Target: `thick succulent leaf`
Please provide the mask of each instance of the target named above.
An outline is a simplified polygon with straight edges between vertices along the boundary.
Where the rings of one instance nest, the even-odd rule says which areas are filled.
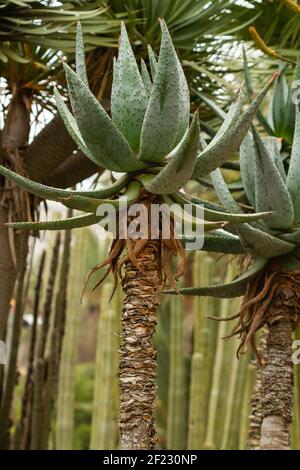
[[[137,181],[132,181],[128,186],[127,190],[121,197],[121,199],[100,199],[85,197],[74,195],[67,198],[65,197],[57,199],[65,206],[74,209],[89,213],[96,213],[98,208],[102,205],[108,204],[118,209],[122,206],[122,202],[127,201],[127,204],[131,204],[137,200],[139,196],[141,187],[140,183]]]
[[[228,236],[224,235],[218,235],[213,232],[209,232],[211,233],[204,235],[204,244],[202,250],[209,252],[223,253],[230,254],[245,254],[246,252],[245,248],[242,245],[238,237]],[[194,239],[183,238],[182,243],[183,241],[184,246],[186,242],[190,243]]]
[[[269,217],[271,213],[251,213],[247,214],[241,213],[233,213],[210,209],[204,206],[204,214],[205,220],[210,221],[218,222],[223,221],[229,222],[235,224],[247,223],[262,219],[262,218]],[[183,206],[187,203],[193,209],[200,205],[204,205],[200,203],[193,204],[190,199],[185,197],[180,193],[176,193],[171,195],[171,199]]]
[[[286,233],[280,233],[278,236],[277,234],[278,238],[279,238],[286,241],[300,245],[300,228],[296,229],[295,229],[290,232]]]
[[[238,227],[237,228],[238,233],[242,244],[246,250],[255,256],[269,258],[281,256],[286,254],[294,250],[295,245],[289,242],[281,240],[278,238],[268,233],[253,227],[248,224],[245,224]]]
[[[154,83],[155,78],[158,68],[158,63],[152,48],[149,44],[148,46],[148,52],[150,68],[152,80]]]
[[[146,65],[144,60],[142,58],[141,63],[141,75],[145,90],[148,98],[150,97],[151,92],[152,88],[152,84],[150,76]]]
[[[67,190],[50,187],[26,178],[0,165],[0,174],[15,182],[20,187],[24,190],[41,198],[59,202],[59,198],[67,198],[73,196],[89,197],[91,198],[104,199],[119,193],[130,181],[130,177],[126,175],[122,177],[107,189],[99,190],[82,191],[78,190]]]
[[[139,159],[145,161],[152,162],[159,162],[167,156],[181,140],[185,133],[188,126],[189,114],[189,102],[186,97],[187,93],[187,87],[185,78],[169,33],[165,21],[161,19],[162,39],[157,70],[143,124],[141,135],[141,139]]]
[[[237,117],[235,113],[230,122],[223,128],[221,133],[219,132],[211,142],[200,154],[197,159],[193,175],[195,178],[207,175],[223,163],[231,158],[234,153],[240,146],[251,124],[257,109],[272,84],[274,79],[277,75],[276,73],[274,76],[250,104],[247,110],[243,113],[239,119],[236,119]]]
[[[274,128],[276,135],[280,135],[284,127],[285,122],[285,118],[287,107],[287,102],[289,90],[285,75],[284,73],[280,73],[275,83],[274,91],[272,99],[271,107],[272,111],[272,119]]]
[[[255,191],[256,209],[259,211],[272,211],[276,213],[265,221],[268,227],[276,229],[288,229],[292,226],[294,218],[294,212],[291,198],[287,188],[278,170],[273,158],[269,154],[264,144],[255,128],[253,126],[253,135],[255,146],[256,166]]]
[[[124,23],[122,21],[121,26],[121,31],[120,44],[117,63],[115,61],[111,99],[111,107],[112,119],[124,136],[134,150],[138,151],[139,147],[141,130],[148,102],[148,98],[146,90],[138,68],[134,54],[132,50]]]
[[[281,139],[271,136],[267,136],[267,137],[263,139],[263,141],[267,150],[269,154],[273,159],[278,170],[284,182],[286,182],[286,175],[284,166],[280,151],[281,149]]]
[[[199,143],[200,131],[198,113],[195,113],[192,122],[190,129],[187,132],[178,146],[169,154],[168,163],[149,184],[145,186],[148,191],[155,194],[168,194],[179,191],[190,179],[194,168],[196,158],[199,151]]]
[[[241,176],[246,194],[249,201],[254,208],[255,206],[255,154],[253,138],[252,134],[248,131],[240,147],[240,162]]]
[[[143,168],[143,165],[137,161],[128,143],[107,114],[101,105],[87,87],[73,71],[70,67],[65,64],[65,69],[71,102],[75,118],[82,137],[87,147],[93,156],[93,161],[105,168],[118,172],[131,172]]]
[[[231,192],[239,192],[244,190],[244,186],[242,180],[238,180],[227,184],[228,188]],[[209,188],[213,188],[213,184],[210,178],[211,177],[201,177],[203,178],[198,178],[195,180],[203,186]]]
[[[294,95],[296,86],[296,90],[300,79],[300,60],[298,57],[296,68],[295,66],[294,72],[291,83],[291,86],[289,90],[289,95],[287,101],[287,105],[286,109],[285,118],[284,128],[283,128],[280,136],[287,140],[288,143],[291,144],[293,143],[293,139],[295,126],[295,110],[296,112]]]
[[[244,76],[248,97],[250,102],[253,99],[254,91],[252,84],[248,62],[247,57],[244,46],[243,49],[243,56],[244,72]],[[274,135],[274,131],[269,124],[267,120],[262,113],[258,107],[256,114],[256,117],[267,133],[269,135]]]
[[[232,281],[231,283],[204,287],[190,287],[179,289],[179,292],[183,295],[206,296],[210,296],[218,298],[231,298],[238,297],[244,294],[246,290],[249,281],[255,276],[264,268],[267,263],[267,260],[263,258],[258,258],[254,263],[247,271]],[[165,291],[164,293],[172,294],[176,294],[176,291]]]
[[[194,231],[197,229],[202,230],[206,232],[215,230],[219,228],[223,228],[227,223],[223,221],[212,222],[206,221],[193,216],[185,211],[180,209],[180,212],[176,210],[172,216],[173,218],[180,223],[186,223]],[[174,208],[174,200],[167,195],[163,195],[162,198],[163,202],[167,204],[171,209]]]
[[[214,188],[219,200],[224,207],[231,212],[236,213],[242,213],[242,211],[237,203],[232,196],[227,186],[220,169],[216,169],[210,174],[214,187]]]
[[[292,199],[294,210],[294,223],[300,223],[300,117],[299,104],[296,107],[296,121],[294,135],[292,150],[286,184]]]
[[[77,25],[76,47],[76,72],[80,79],[88,86],[88,81],[86,67],[85,58],[85,54],[83,38],[82,30],[80,22],[78,22]]]
[[[8,223],[7,226],[17,230],[48,230],[52,231],[63,230],[68,230],[72,229],[81,228],[93,225],[100,222],[101,218],[102,217],[98,217],[94,214],[88,214],[84,215],[78,216],[72,218],[64,219],[53,221],[25,222],[20,222]]]
[[[66,104],[60,94],[56,88],[54,88],[54,92],[57,108],[60,115],[65,125],[67,130],[74,141],[78,147],[87,157],[93,161],[95,161],[93,155],[86,146],[84,142],[76,122],[75,118],[69,110]]]

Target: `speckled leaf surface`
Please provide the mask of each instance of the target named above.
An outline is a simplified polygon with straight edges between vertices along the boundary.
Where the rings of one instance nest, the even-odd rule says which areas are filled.
[[[170,153],[183,136],[188,126],[188,119],[187,106],[189,110],[189,104],[186,99],[186,86],[183,86],[183,73],[169,33],[165,22],[161,19],[162,37],[158,66],[141,133],[141,141],[139,159],[144,161],[153,162],[159,162]]]
[[[73,71],[70,67],[65,64],[65,68],[71,103],[76,121],[84,142],[98,164],[113,171],[122,172],[128,172],[137,170],[144,167],[141,163],[137,161],[128,143],[97,100],[86,86]]]
[[[150,76],[146,65],[144,60],[142,58],[141,63],[141,75],[146,93],[148,98],[150,97],[151,92],[152,88],[152,84]]]
[[[133,149],[137,152],[139,148],[141,130],[148,102],[148,96],[137,65],[135,57],[130,44],[125,26],[122,22],[121,27],[120,47],[117,60],[114,65],[114,70],[111,100],[111,107],[112,119],[122,133]]]
[[[194,168],[196,158],[199,151],[199,141],[200,129],[198,115],[199,114],[195,113],[190,128],[180,143],[169,156],[169,160],[167,164],[158,174],[146,187],[147,190],[155,194],[168,194],[179,191],[190,179]]]
[[[255,207],[255,154],[253,138],[252,133],[248,132],[245,137],[240,147],[240,164],[241,176],[243,183],[244,189],[246,193],[248,199],[252,206]]]
[[[86,67],[85,56],[85,52],[83,38],[82,30],[80,22],[78,22],[77,25],[76,47],[76,72],[80,79],[88,86],[88,81]]]
[[[70,111],[56,88],[55,87],[54,92],[55,98],[58,111],[64,123],[67,130],[74,141],[80,150],[91,160],[95,163],[98,164],[97,160],[95,159],[93,155],[86,146],[84,142],[76,121],[74,117]]]
[[[281,176],[273,158],[271,157],[258,133],[253,126],[253,135],[255,147],[256,164],[255,191],[256,209],[259,211],[273,211],[276,213],[265,221],[268,227],[276,229],[288,229],[292,226],[294,218],[294,213],[292,201],[287,188]]]
[[[294,211],[294,223],[300,223],[300,117],[299,104],[296,108],[296,120],[292,150],[290,162],[289,169],[287,177],[287,187],[289,191],[293,203]]]
[[[268,258],[270,258],[284,255],[290,252],[295,248],[294,244],[278,239],[280,238],[275,237],[268,233],[253,227],[248,224],[245,224],[237,227],[241,242],[247,251],[256,256],[262,256]]]
[[[215,136],[211,143],[198,156],[194,171],[194,177],[199,177],[207,175],[223,163],[231,158],[236,150],[239,148],[244,138],[250,127],[256,111],[258,107],[261,103],[264,97],[271,86],[276,75],[274,76],[250,104],[247,110],[236,120],[236,113],[224,130]]]

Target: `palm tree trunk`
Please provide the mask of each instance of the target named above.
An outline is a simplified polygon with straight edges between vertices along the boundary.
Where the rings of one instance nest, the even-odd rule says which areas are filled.
[[[281,319],[275,321],[269,325],[269,334],[267,342],[267,363],[262,373],[262,407],[263,419],[261,429],[260,449],[265,450],[290,450],[290,434],[289,427],[292,420],[293,394],[293,376],[292,353],[292,333],[293,329],[292,316],[290,321],[285,315],[282,319],[282,312],[278,311],[284,307],[273,302],[272,307],[272,317],[276,319],[276,315],[281,315]]]
[[[156,240],[149,240],[148,244],[139,257],[139,264],[142,271],[138,270],[130,261],[126,264],[124,277],[122,283],[125,296],[122,313],[122,337],[120,353],[120,428],[121,448],[128,450],[139,449],[150,450],[155,448],[156,442],[155,434],[154,405],[156,393],[156,353],[152,344],[152,339],[156,325],[156,311],[158,303],[157,290],[161,282],[160,269],[160,242]]]

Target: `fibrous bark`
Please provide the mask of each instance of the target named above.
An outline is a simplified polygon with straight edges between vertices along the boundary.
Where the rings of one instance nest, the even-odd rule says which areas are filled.
[[[121,445],[123,449],[154,449],[156,444],[154,418],[154,405],[156,393],[156,353],[152,344],[152,339],[156,325],[156,311],[158,303],[157,292],[160,282],[160,241],[152,240],[147,243],[146,247],[139,257],[139,267],[144,271],[138,270],[129,260],[125,266],[125,272],[122,283],[125,296],[122,314],[122,339],[120,353],[120,429]]]
[[[260,450],[289,450],[291,445],[289,427],[292,420],[293,394],[293,370],[291,358],[292,356],[292,322],[284,319],[275,322],[271,325],[269,335],[267,342],[268,356],[268,361],[262,375],[262,412],[263,418],[261,430]]]

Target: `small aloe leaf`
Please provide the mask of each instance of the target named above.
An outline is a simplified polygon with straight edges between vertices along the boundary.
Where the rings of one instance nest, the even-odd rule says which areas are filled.
[[[180,141],[184,135],[188,127],[189,117],[189,100],[186,99],[187,87],[186,81],[174,47],[168,30],[164,20],[161,20],[162,38],[158,66],[142,128],[139,160],[151,162],[160,162],[167,156]]]
[[[149,184],[145,186],[148,191],[155,194],[168,194],[179,191],[190,179],[194,168],[196,158],[199,151],[199,144],[200,130],[198,117],[198,113],[195,113],[192,122],[190,129],[187,132],[178,146],[173,150],[169,156],[167,164]]]
[[[96,216],[95,214],[89,214],[74,217],[72,218],[64,219],[53,221],[27,222],[17,222],[5,224],[13,229],[20,230],[48,230],[52,231],[63,230],[68,230],[72,229],[81,228],[93,225],[100,222],[101,218]]]
[[[288,233],[281,233],[277,235],[277,237],[283,240],[300,245],[300,229],[295,229]]]
[[[127,202],[127,204],[131,204],[137,200],[139,196],[141,187],[140,183],[137,181],[132,181],[128,186],[126,192],[118,199],[98,199],[79,196],[73,195],[69,197],[65,197],[57,199],[65,206],[74,209],[89,213],[96,213],[98,208],[102,205],[108,204],[118,209],[122,206],[122,202]]]
[[[284,127],[280,136],[287,140],[288,143],[291,144],[293,143],[293,138],[295,126],[295,110],[296,112],[294,95],[295,91],[295,85],[299,84],[300,76],[300,58],[298,58],[297,62],[292,79],[291,84],[289,91],[289,95],[287,100],[287,104],[285,116],[285,120]]]
[[[286,174],[281,155],[280,151],[281,149],[281,139],[271,136],[269,136],[265,138],[264,137],[263,141],[267,150],[269,154],[273,159],[278,170],[284,182],[286,182]]]
[[[245,248],[242,245],[238,237],[235,237],[223,235],[217,235],[212,232],[204,236],[204,244],[202,250],[209,252],[223,253],[230,254],[245,254],[246,252]],[[191,243],[191,239],[184,237],[182,241],[184,245],[187,242]]]
[[[214,187],[214,188],[219,200],[224,207],[231,212],[236,213],[242,213],[242,211],[237,203],[232,196],[227,186],[220,169],[216,169],[210,174]]]
[[[111,99],[111,107],[112,119],[124,136],[134,150],[138,151],[139,147],[141,130],[148,101],[147,93],[137,65],[135,57],[133,53],[124,23],[122,21],[121,26],[121,31],[120,44],[117,62],[115,63]]]
[[[87,147],[92,154],[96,163],[108,169],[118,172],[131,172],[143,168],[143,165],[137,161],[128,143],[107,114],[101,105],[86,86],[67,64],[64,64],[71,102],[75,118],[82,137]]]
[[[271,216],[271,213],[261,212],[263,213],[251,213],[247,214],[241,213],[231,213],[217,210],[213,210],[208,208],[204,206],[204,216],[207,221],[219,222],[223,221],[232,223],[237,224],[247,223],[251,222],[267,217]],[[181,193],[171,194],[171,198],[176,202],[183,206],[186,204],[190,206],[193,209],[200,205],[204,205],[202,203],[194,204],[190,199],[185,197]]]
[[[155,78],[158,68],[158,63],[152,48],[149,44],[148,47],[148,52],[150,68],[151,72],[152,80],[154,83]]]
[[[243,183],[245,192],[249,201],[254,208],[255,206],[255,154],[253,138],[252,133],[248,132],[245,137],[240,147],[240,162],[241,176]]]
[[[289,91],[288,86],[285,75],[283,72],[279,74],[275,83],[274,91],[271,104],[272,114],[272,119],[274,128],[276,135],[280,135],[284,127],[287,107],[287,103]],[[281,69],[282,72],[282,66]]]
[[[294,218],[294,213],[292,201],[287,188],[278,170],[273,158],[269,154],[256,129],[253,126],[253,136],[255,145],[256,165],[256,171],[255,188],[256,194],[255,198],[256,202],[256,209],[259,211],[272,211],[276,213],[265,221],[268,227],[276,229],[288,229],[292,226]]]
[[[148,98],[149,98],[151,93],[152,88],[152,84],[150,76],[146,65],[144,60],[142,58],[141,63],[141,76],[144,86]]]
[[[170,197],[166,195],[162,195],[162,200],[169,206],[171,210],[176,209],[172,215],[176,221],[177,221],[181,224],[183,223],[190,227],[193,230],[199,229],[202,230],[202,229],[206,232],[215,230],[219,228],[223,228],[227,223],[223,221],[212,222],[200,219],[188,213],[180,208],[178,209],[178,205],[174,205],[174,200]]]
[[[86,68],[85,57],[85,53],[82,30],[80,22],[78,22],[77,25],[76,47],[76,72],[79,78],[88,86],[88,81]]]
[[[277,75],[276,73],[272,78],[251,103],[248,108],[238,120],[236,113],[235,113],[230,122],[223,127],[222,132],[218,132],[214,139],[211,142],[200,154],[197,159],[193,175],[195,178],[207,175],[223,163],[231,158],[234,153],[240,146],[251,124],[258,107],[262,101],[267,92],[270,88]]]
[[[5,167],[0,165],[0,174],[15,182],[22,189],[31,193],[38,197],[54,201],[59,201],[59,198],[66,198],[74,196],[88,197],[93,198],[104,199],[119,193],[130,181],[130,177],[127,175],[122,177],[107,189],[99,190],[82,191],[76,190],[66,190],[47,186],[24,177],[12,171]]]
[[[246,52],[244,46],[243,49],[243,53],[244,75],[245,81],[248,97],[250,102],[253,99],[254,91],[252,84],[248,62]],[[258,108],[256,113],[256,117],[267,133],[269,135],[274,135],[274,132],[267,120],[263,115],[259,108]]]
[[[263,258],[258,258],[250,268],[244,273],[235,279],[231,283],[204,287],[183,288],[178,290],[182,295],[205,296],[211,296],[219,298],[231,298],[238,297],[244,294],[246,290],[249,281],[261,271],[266,265],[268,260]],[[176,291],[166,291],[163,293],[172,294],[176,294]]]
[[[54,87],[54,92],[57,108],[60,115],[64,123],[67,130],[74,141],[78,147],[86,156],[97,164],[98,163],[94,158],[91,152],[89,151],[84,142],[74,117],[68,108],[57,89]]]
[[[300,183],[300,116],[299,105],[296,105],[296,120],[292,150],[286,184],[292,199],[294,210],[294,223],[300,223],[300,189],[299,191]]]
[[[261,257],[270,258],[281,256],[286,254],[294,250],[295,245],[289,242],[278,239],[280,238],[275,237],[268,233],[253,227],[249,224],[245,224],[238,227],[237,228],[242,245],[244,246],[246,250],[255,256]]]

